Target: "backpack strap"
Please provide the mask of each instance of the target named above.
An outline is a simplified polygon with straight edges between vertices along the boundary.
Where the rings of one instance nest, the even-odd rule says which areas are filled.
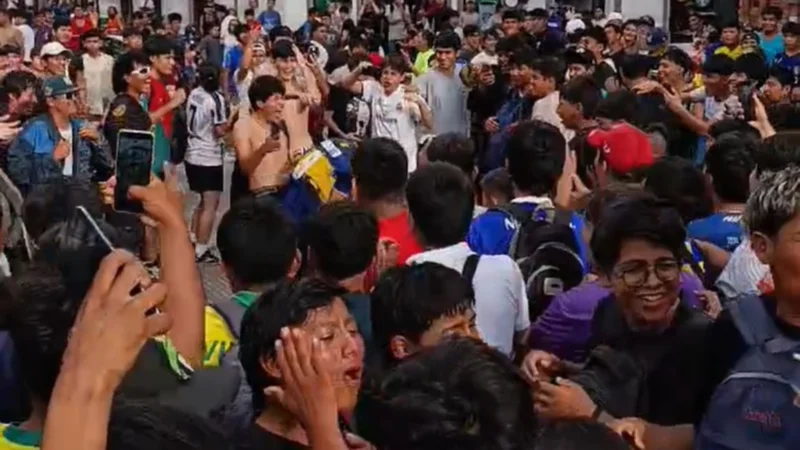
[[[520,205],[513,203],[503,204],[491,209],[501,212],[514,222],[516,226],[510,242],[507,255],[516,261],[517,248],[519,244],[519,237],[522,227],[533,215]]]
[[[243,317],[247,310],[231,300],[226,300],[226,301],[211,303],[207,305],[214,309],[225,322],[231,332],[236,339],[240,339],[240,330]]]
[[[481,255],[477,254],[472,254],[468,256],[462,269],[462,276],[472,285],[473,281]]]
[[[753,295],[740,298],[739,300],[730,303],[728,307],[736,326],[747,345],[751,347],[760,345],[781,334],[780,333],[773,319],[767,311],[761,297]]]

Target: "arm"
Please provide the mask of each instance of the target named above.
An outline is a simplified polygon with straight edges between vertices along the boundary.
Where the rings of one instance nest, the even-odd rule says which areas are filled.
[[[358,80],[362,74],[364,66],[360,65],[343,79],[339,84],[339,86],[355,95],[362,95],[364,91],[364,83]]]
[[[251,42],[244,47],[243,54],[239,69],[236,73],[237,82],[242,83],[250,72],[252,68],[253,58],[253,47]]]
[[[342,138],[348,138],[347,133],[340,129],[336,123],[333,119],[333,113],[330,111],[325,111],[324,118],[325,123],[328,128],[330,132]]]
[[[687,110],[680,104],[674,105],[669,102],[666,104],[669,108],[683,124],[694,132],[701,136],[707,135],[710,127],[710,124],[698,118],[691,112]]]
[[[186,99],[186,92],[182,88],[178,88],[175,92],[172,99],[166,104],[155,111],[149,113],[149,117],[154,124],[160,122],[163,117],[173,110],[179,107]]]

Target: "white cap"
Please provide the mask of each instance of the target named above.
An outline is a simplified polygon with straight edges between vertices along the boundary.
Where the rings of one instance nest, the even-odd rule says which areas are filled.
[[[61,55],[65,53],[71,54],[71,52],[59,42],[50,42],[43,46],[40,52],[40,57],[51,56],[56,56]]]
[[[586,28],[585,24],[580,18],[576,18],[567,22],[566,27],[565,25],[565,30],[568,34],[572,34],[578,31],[578,30],[582,30]]]
[[[609,13],[609,15],[607,17],[608,20],[618,20],[622,21],[624,20],[624,16],[619,12],[611,12],[613,13]]]

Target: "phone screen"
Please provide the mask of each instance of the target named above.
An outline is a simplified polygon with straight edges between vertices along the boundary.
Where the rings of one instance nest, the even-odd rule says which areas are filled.
[[[143,213],[142,205],[138,202],[130,200],[127,194],[130,187],[136,185],[145,186],[149,184],[150,180],[154,146],[154,137],[151,133],[135,131],[121,130],[118,139],[116,166],[116,185],[114,195],[115,210],[134,213]]]

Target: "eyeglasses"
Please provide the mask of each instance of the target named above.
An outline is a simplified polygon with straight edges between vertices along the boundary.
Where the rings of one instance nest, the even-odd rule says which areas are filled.
[[[149,66],[144,66],[146,67],[141,67],[137,69],[133,69],[130,73],[132,75],[137,75],[146,76],[150,74],[150,70],[151,70]]]
[[[652,265],[641,261],[633,263],[629,266],[623,267],[615,270],[615,276],[623,281],[628,287],[635,288],[643,286],[647,281],[651,272],[663,283],[671,283],[678,279],[680,272],[680,264],[675,260],[661,260]]]

